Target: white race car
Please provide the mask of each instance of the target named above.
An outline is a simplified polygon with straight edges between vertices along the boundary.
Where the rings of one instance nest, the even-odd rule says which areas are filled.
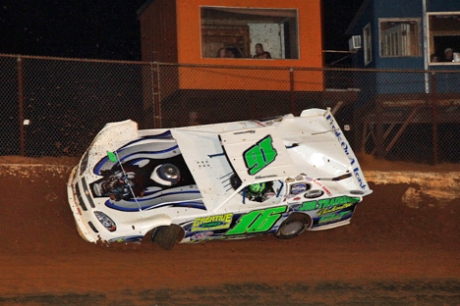
[[[245,121],[165,129],[138,130],[136,123],[130,120],[108,124],[100,131],[71,174],[68,184],[68,197],[80,236],[91,242],[140,242],[147,233],[154,242],[166,249],[171,249],[176,242],[198,242],[207,240],[244,238],[263,233],[273,233],[280,238],[291,238],[307,230],[323,230],[349,224],[356,207],[363,197],[371,193],[357,159],[330,111],[310,108],[297,117],[291,115],[263,121]]]

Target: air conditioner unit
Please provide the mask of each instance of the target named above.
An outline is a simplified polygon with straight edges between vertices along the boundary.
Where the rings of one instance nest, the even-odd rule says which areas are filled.
[[[349,49],[350,51],[354,51],[361,48],[362,47],[361,40],[361,36],[359,35],[353,35],[349,40]]]

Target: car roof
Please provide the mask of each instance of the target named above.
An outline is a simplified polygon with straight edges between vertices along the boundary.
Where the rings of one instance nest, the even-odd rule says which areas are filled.
[[[207,210],[215,210],[220,207],[237,192],[230,183],[230,178],[234,175],[238,176],[243,185],[271,179],[283,179],[287,176],[294,175],[296,171],[282,140],[273,126],[266,126],[256,122],[247,121],[172,129],[171,133],[178,144],[184,158],[202,194]],[[256,145],[258,141],[269,134],[278,155],[274,161],[253,175],[249,173],[243,158],[244,151]]]
[[[291,115],[267,121],[245,121],[186,127],[171,129],[171,133],[176,141],[191,172],[203,196],[203,200],[207,209],[213,211],[218,209],[238,192],[230,184],[231,175],[237,175],[244,185],[265,181],[295,177],[302,173],[310,177],[331,179],[348,173],[361,172],[358,162],[351,149],[343,146],[350,146],[344,137],[340,138],[337,133],[341,132],[331,114],[329,110],[312,109],[304,111],[298,118]],[[356,190],[361,189],[358,182],[354,176],[352,179],[340,181],[343,190]],[[272,160],[264,154],[262,141],[269,143],[276,157]],[[251,172],[251,167],[259,161],[262,155],[264,166]],[[251,164],[251,158],[251,154],[257,154]],[[361,184],[367,184],[362,174],[363,180]],[[338,130],[333,130],[335,124]],[[370,191],[366,185],[366,192]]]

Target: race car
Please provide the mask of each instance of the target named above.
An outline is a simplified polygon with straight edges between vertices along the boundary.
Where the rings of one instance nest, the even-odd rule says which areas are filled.
[[[308,109],[296,117],[291,114],[267,120],[242,121],[165,129],[138,130],[136,122],[129,120],[107,124],[97,135],[77,166],[72,170],[68,183],[68,199],[81,237],[90,242],[140,242],[147,235],[162,248],[171,249],[177,243],[190,243],[221,239],[239,239],[265,233],[273,233],[279,238],[292,238],[307,230],[312,231],[330,229],[349,224],[359,202],[371,192],[357,159],[330,110]]]

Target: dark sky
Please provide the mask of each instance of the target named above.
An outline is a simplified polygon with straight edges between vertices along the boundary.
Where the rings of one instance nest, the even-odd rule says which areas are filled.
[[[140,60],[140,28],[136,13],[137,9],[141,7],[146,0],[30,0],[0,0],[0,53],[51,56],[130,60]],[[325,49],[348,50],[347,37],[342,34],[363,0],[323,0],[324,18],[324,31]]]

